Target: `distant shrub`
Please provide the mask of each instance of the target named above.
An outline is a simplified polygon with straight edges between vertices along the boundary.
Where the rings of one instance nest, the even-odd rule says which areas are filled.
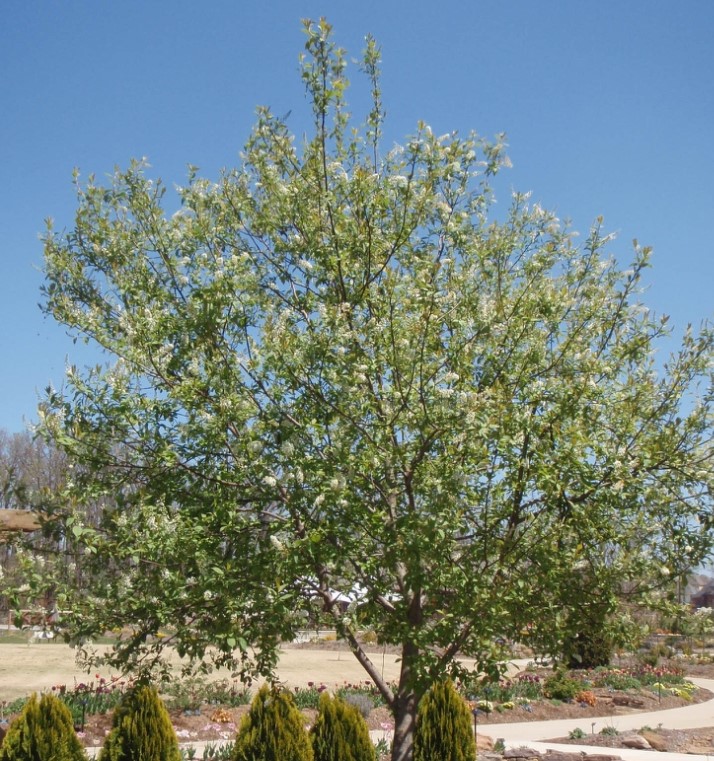
[[[332,697],[325,692],[320,696],[318,717],[309,732],[314,754],[314,761],[375,761],[375,749],[371,742],[367,725],[362,715],[357,708],[338,697]]]
[[[263,686],[253,699],[249,712],[244,716],[240,725],[234,748],[233,761],[313,761],[312,746],[304,726],[304,720],[289,692]]]
[[[374,703],[371,697],[367,694],[353,693],[348,693],[343,696],[344,703],[354,707],[361,715],[365,719],[367,719],[374,707]]]
[[[543,684],[543,695],[554,700],[566,701],[573,700],[577,694],[581,691],[583,686],[581,682],[571,677],[564,671],[559,671],[547,678]]]
[[[98,757],[98,761],[181,761],[178,741],[167,711],[156,690],[148,685],[141,685],[130,690],[114,713],[112,728],[107,737]]]
[[[592,691],[588,690],[582,690],[575,695],[575,702],[583,704],[590,706],[595,706],[597,702],[596,695]]]
[[[476,754],[471,715],[466,703],[456,690],[452,682],[447,681],[434,684],[420,702],[418,711],[414,745],[414,761],[472,761]]]
[[[567,639],[564,645],[564,657],[569,669],[590,669],[609,665],[615,648],[614,640],[603,624],[590,621],[581,631]]]
[[[55,695],[45,694],[39,701],[35,694],[27,701],[22,711],[10,725],[0,748],[0,761],[86,761],[87,757],[74,729],[70,711]]]

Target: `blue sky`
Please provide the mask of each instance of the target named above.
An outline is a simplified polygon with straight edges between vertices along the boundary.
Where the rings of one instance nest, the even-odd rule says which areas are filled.
[[[611,251],[626,261],[634,237],[656,251],[644,301],[657,312],[670,314],[677,331],[713,315],[714,270],[714,3],[709,0],[597,0],[493,0],[317,2],[290,0],[128,0],[105,4],[94,0],[25,0],[0,7],[0,308],[0,428],[17,432],[34,419],[37,398],[47,384],[61,385],[66,360],[81,364],[97,357],[76,344],[39,311],[42,252],[38,237],[45,217],[53,217],[57,228],[71,227],[75,202],[71,179],[73,166],[99,177],[144,155],[168,185],[183,183],[189,162],[214,179],[221,167],[234,165],[252,124],[256,104],[269,105],[278,115],[293,111],[289,121],[300,134],[308,119],[296,62],[304,40],[299,19],[327,16],[341,45],[357,58],[368,32],[381,44],[387,144],[401,141],[422,118],[438,133],[475,130],[486,136],[507,132],[513,166],[496,187],[504,205],[512,188],[525,191],[584,233],[600,213],[608,230],[619,233]],[[353,71],[355,113],[365,92]]]

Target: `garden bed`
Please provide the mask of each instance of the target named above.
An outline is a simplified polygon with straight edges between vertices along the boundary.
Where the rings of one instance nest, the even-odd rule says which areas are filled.
[[[528,670],[496,684],[477,683],[463,689],[473,708],[478,710],[476,719],[482,734],[497,736],[497,724],[570,718],[583,720],[581,736],[574,738],[561,738],[557,741],[622,748],[621,738],[590,734],[593,718],[616,716],[641,711],[656,711],[679,707],[713,698],[707,690],[686,687],[683,668],[675,663],[656,669],[638,666],[607,669],[594,672],[575,672],[559,676],[554,686],[552,669]],[[242,717],[248,711],[251,694],[236,682],[196,679],[182,681],[164,688],[163,695],[180,743],[221,742],[233,740]],[[83,743],[88,746],[101,746],[111,726],[112,710],[130,684],[119,681],[108,682],[97,675],[94,681],[69,688],[57,685],[51,690],[63,698],[72,711]],[[321,684],[311,683],[291,690],[308,726],[313,723],[320,694],[325,689],[348,696],[360,708],[371,730],[390,730],[394,727],[391,715],[371,683],[362,681],[358,683]],[[669,733],[666,740],[668,747],[709,746],[714,730],[703,729]],[[564,699],[548,696],[549,690],[557,692],[569,686],[577,691],[574,698]],[[714,677],[714,665],[697,665],[697,674]],[[12,719],[13,705],[5,705],[5,718]],[[569,685],[568,679],[578,683]]]
[[[692,692],[689,700],[671,695],[658,696],[655,692],[646,689],[640,690],[612,691],[605,689],[592,689],[597,702],[593,705],[574,701],[535,700],[526,705],[516,705],[511,709],[487,713],[479,712],[477,724],[486,726],[495,724],[563,719],[591,718],[622,715],[638,711],[657,711],[680,707],[712,699],[714,695],[707,690],[699,689]],[[616,701],[627,700],[627,704],[617,703]]]

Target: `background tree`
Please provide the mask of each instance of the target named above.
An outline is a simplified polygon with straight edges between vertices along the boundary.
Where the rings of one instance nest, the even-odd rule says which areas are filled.
[[[67,459],[63,452],[41,438],[34,436],[29,432],[11,433],[0,429],[0,509],[19,510],[42,510],[54,500],[54,496],[63,490],[70,471]],[[32,555],[18,557],[19,547],[5,532],[0,531],[0,613],[5,621],[9,607],[22,608],[34,607],[37,600],[17,592],[24,579],[24,566],[27,562],[41,564],[49,557],[57,558],[60,550],[64,549],[61,534],[50,535],[34,534],[31,539]],[[13,587],[11,599],[1,593],[4,586]],[[13,584],[18,566],[22,566],[18,584]],[[53,567],[58,568],[61,564],[55,563]],[[51,596],[44,598],[48,603]]]
[[[12,433],[0,429],[0,509],[29,509],[35,504],[42,501],[47,491],[58,491],[63,487],[67,476],[67,463],[65,455],[59,450],[40,438],[34,437],[30,432]]]
[[[107,366],[69,372],[66,393],[51,392],[41,410],[43,431],[81,468],[60,498],[63,506],[108,500],[96,526],[66,508],[67,535],[81,546],[90,589],[65,590],[67,636],[89,637],[107,628],[131,627],[112,658],[137,669],[155,666],[166,644],[193,658],[236,664],[247,674],[271,671],[278,643],[296,630],[298,613],[319,601],[395,713],[394,760],[411,759],[417,706],[431,683],[459,670],[456,653],[465,652],[487,671],[496,669],[495,637],[529,633],[542,649],[559,652],[573,625],[561,602],[574,603],[573,571],[585,564],[611,598],[630,579],[658,581],[700,561],[709,550],[712,476],[712,332],[686,332],[682,347],[660,370],[654,355],[668,328],[639,304],[640,279],[650,252],[635,245],[632,265],[623,272],[607,253],[609,241],[597,224],[580,247],[555,217],[516,193],[508,210],[491,219],[489,179],[504,163],[501,144],[455,134],[438,137],[423,123],[404,144],[382,152],[377,47],[369,39],[362,63],[374,100],[364,125],[354,125],[346,109],[345,55],[332,43],[328,24],[308,24],[302,72],[314,118],[314,132],[298,147],[285,122],[262,107],[239,166],[211,183],[192,170],[175,214],[164,212],[165,190],[139,163],[116,173],[109,185],[80,184],[74,230],[46,235],[46,308],[60,323],[107,350]],[[388,685],[356,636],[362,625],[402,648],[398,685]],[[336,601],[338,590],[355,600],[345,614]]]

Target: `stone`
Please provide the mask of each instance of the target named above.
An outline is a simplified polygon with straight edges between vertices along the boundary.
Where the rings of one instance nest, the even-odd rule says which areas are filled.
[[[583,761],[583,755],[579,752],[575,752],[571,753],[559,751],[548,750],[543,757],[542,761]]]
[[[475,737],[477,752],[492,751],[494,746],[494,741],[490,736],[482,735],[477,733]]]
[[[701,740],[686,747],[685,752],[688,754],[692,754],[709,756],[712,752],[712,745],[701,745]]]
[[[538,759],[542,756],[539,751],[525,747],[521,747],[517,748],[506,749],[502,757],[510,759]]]
[[[644,701],[629,695],[613,695],[612,699],[612,703],[619,706],[623,706],[635,708],[640,708],[644,707]]]
[[[653,749],[662,752],[666,752],[668,748],[667,742],[662,736],[655,732],[650,730],[645,730],[640,733],[642,737],[644,737]]]
[[[630,735],[623,737],[621,741],[623,746],[627,748],[645,750],[653,749],[650,744],[643,736],[635,734],[636,735]]]

